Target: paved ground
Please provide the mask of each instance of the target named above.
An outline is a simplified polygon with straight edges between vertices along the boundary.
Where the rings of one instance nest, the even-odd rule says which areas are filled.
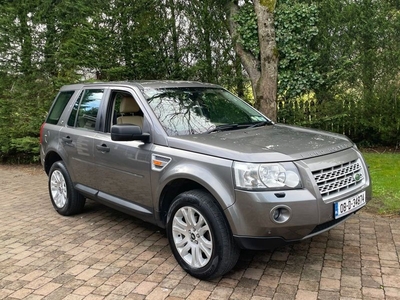
[[[191,277],[181,270],[172,256],[164,232],[153,226],[89,201],[83,214],[73,217],[62,217],[53,210],[47,191],[47,178],[38,167],[21,167],[15,168],[0,166],[0,299],[217,299],[400,299],[400,218],[388,218],[376,217],[363,213],[354,217],[333,230],[307,241],[279,249],[273,252],[243,252],[237,266],[227,275],[211,282],[201,281]]]

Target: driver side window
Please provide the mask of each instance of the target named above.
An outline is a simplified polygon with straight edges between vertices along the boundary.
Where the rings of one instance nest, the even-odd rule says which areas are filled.
[[[111,100],[109,103],[110,106],[108,110],[108,120],[109,128],[108,132],[110,132],[112,125],[121,124],[131,124],[143,127],[143,113],[134,97],[131,94],[124,91],[112,91],[110,98]]]

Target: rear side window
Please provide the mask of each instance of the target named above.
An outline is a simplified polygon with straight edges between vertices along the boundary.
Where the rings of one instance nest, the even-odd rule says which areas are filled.
[[[49,114],[47,118],[46,123],[55,124],[57,124],[63,112],[69,101],[74,93],[74,91],[63,91],[65,92],[60,92],[53,105]]]
[[[91,130],[95,130],[97,115],[100,105],[101,101],[104,91],[103,89],[98,89],[94,90],[87,90],[83,91],[78,99],[75,104],[72,110],[68,121],[68,125],[86,129]]]

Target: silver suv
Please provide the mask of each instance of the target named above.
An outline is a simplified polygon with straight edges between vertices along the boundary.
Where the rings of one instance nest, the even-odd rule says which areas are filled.
[[[41,162],[49,178],[49,194],[55,210],[62,215],[70,215],[82,212],[86,197],[166,229],[172,251],[179,264],[190,274],[201,279],[209,279],[227,273],[236,263],[241,249],[269,249],[308,238],[330,229],[342,222],[366,204],[371,199],[371,186],[367,167],[355,144],[342,135],[273,123],[258,111],[220,86],[195,82],[143,81],[67,85],[61,88],[40,131],[41,141]]]

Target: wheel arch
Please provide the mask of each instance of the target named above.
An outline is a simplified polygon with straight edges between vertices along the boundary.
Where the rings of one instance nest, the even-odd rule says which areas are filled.
[[[226,202],[224,201],[227,195],[221,196],[221,192],[211,188],[202,182],[197,181],[192,178],[180,177],[182,178],[176,178],[167,183],[163,188],[161,193],[159,197],[159,204],[158,208],[159,210],[158,214],[160,226],[165,228],[167,219],[167,215],[168,211],[176,196],[184,192],[197,189],[202,190],[210,194],[214,200],[215,203],[219,208],[225,219],[227,224],[229,225],[229,222],[225,215],[224,206],[226,209]],[[234,201],[232,199],[227,202]]]
[[[53,151],[49,151],[46,155],[45,159],[44,168],[45,171],[48,176],[51,167],[54,163],[58,161],[63,160],[62,158],[57,152]]]

